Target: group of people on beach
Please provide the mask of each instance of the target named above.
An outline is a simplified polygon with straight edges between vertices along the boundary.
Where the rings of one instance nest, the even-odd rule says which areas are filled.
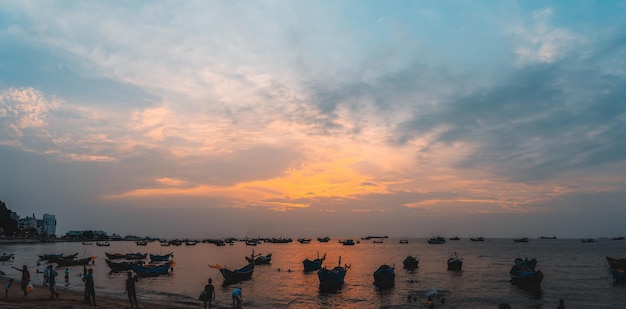
[[[199,296],[199,300],[203,301],[205,309],[207,309],[207,303],[209,309],[212,308],[212,303],[215,299],[215,290],[210,277],[208,283],[204,288]],[[237,309],[241,308],[242,302],[242,291],[241,287],[237,286],[233,290],[231,294],[232,298],[232,304],[233,308],[237,308]]]

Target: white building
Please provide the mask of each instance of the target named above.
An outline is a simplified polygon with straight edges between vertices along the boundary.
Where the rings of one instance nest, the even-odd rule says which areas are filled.
[[[48,237],[52,236],[56,236],[56,222],[55,215],[45,214],[44,213],[43,217],[42,236],[46,236]]]
[[[29,230],[33,228],[37,229],[37,221],[33,214],[33,218],[28,216],[24,218],[18,220],[18,229],[27,230]]]

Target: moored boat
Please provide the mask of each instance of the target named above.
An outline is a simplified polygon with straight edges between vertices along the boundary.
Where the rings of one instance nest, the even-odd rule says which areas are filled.
[[[106,262],[109,267],[111,270],[111,272],[114,272],[127,271],[132,269],[130,264],[132,263],[130,262],[125,261],[121,262],[114,262],[108,259],[106,259]]]
[[[520,242],[525,243],[529,241],[529,239],[527,238],[516,238],[515,237],[514,242]]]
[[[613,258],[606,256],[606,259],[612,269],[619,269],[626,270],[626,259],[624,258]]]
[[[317,258],[314,260],[309,260],[308,258],[303,261],[304,271],[306,272],[310,272],[320,270],[322,267],[323,262],[326,258],[326,254],[321,258],[319,258],[319,253]]]
[[[11,260],[9,259],[14,259],[14,254],[4,254],[0,256],[0,262],[3,262]]]
[[[130,268],[140,276],[145,277],[152,277],[161,275],[168,274],[170,269],[174,266],[174,262],[168,262],[158,265],[152,264],[148,264],[140,265],[136,263],[130,263]]]
[[[232,270],[228,268],[224,267],[220,268],[220,272],[224,278],[224,284],[226,285],[236,283],[242,281],[251,279],[253,273],[255,268],[255,264],[253,262],[249,262],[247,265],[238,269]]]
[[[409,270],[413,270],[418,268],[419,260],[415,257],[408,255],[403,261],[403,267]]]
[[[55,260],[54,263],[55,263],[60,267],[71,266],[86,265],[93,260],[97,258],[94,256],[91,257],[89,257],[81,259],[74,259],[60,258]]]
[[[532,260],[517,258],[516,257],[515,262],[510,271],[511,283],[520,287],[521,288],[531,290],[540,290],[540,284],[544,277],[543,273],[539,270],[535,270],[537,262],[534,258]]]
[[[394,286],[395,282],[395,268],[386,264],[382,264],[373,274],[374,278],[374,284],[380,288],[390,288]]]
[[[626,271],[623,269],[616,269],[612,268],[611,267],[610,272],[613,277],[613,281],[616,283],[626,283]]]
[[[169,253],[164,255],[150,254],[149,253],[150,261],[160,262],[167,261],[173,256],[173,252],[171,252]]]
[[[247,256],[245,257],[247,261],[255,264],[256,265],[266,265],[271,263],[272,255],[271,253],[266,255],[262,255],[262,254],[255,255],[253,249],[251,256],[249,257]]]
[[[330,241],[330,237],[319,237],[317,238],[318,242],[326,243]]]
[[[460,258],[458,257],[456,251],[454,257],[450,257],[447,261],[447,270],[452,271],[462,271],[462,266],[463,262],[462,258]]]
[[[445,238],[441,237],[433,237],[427,241],[429,242],[427,243],[432,244],[444,244],[446,242]]]
[[[306,244],[310,243],[311,242],[311,238],[299,238],[297,239],[299,243]]]
[[[485,238],[483,237],[474,237],[469,239],[472,241],[485,241]]]
[[[333,290],[338,289],[342,287],[344,283],[345,277],[350,266],[341,266],[341,257],[339,257],[339,262],[337,266],[330,270],[325,267],[318,271],[318,278],[320,282],[319,288],[322,290]]]
[[[345,246],[351,246],[355,245],[355,243],[353,239],[346,239],[348,240],[339,241]]]

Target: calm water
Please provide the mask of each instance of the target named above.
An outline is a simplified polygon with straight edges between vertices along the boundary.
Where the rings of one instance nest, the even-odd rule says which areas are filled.
[[[604,256],[626,257],[626,241],[601,240],[595,243],[583,243],[578,240],[549,240],[531,239],[529,243],[516,243],[509,239],[488,239],[483,242],[473,242],[468,239],[448,242],[442,245],[428,245],[425,239],[410,239],[408,244],[399,244],[398,239],[389,238],[379,245],[363,239],[356,246],[344,246],[334,239],[327,243],[320,243],[314,240],[309,244],[292,243],[286,244],[264,243],[254,247],[238,242],[232,246],[219,247],[212,244],[199,244],[195,246],[162,247],[157,241],[144,246],[138,246],[133,242],[112,242],[110,247],[70,243],[3,245],[0,250],[17,255],[14,261],[0,264],[0,269],[8,275],[19,279],[19,274],[9,266],[28,265],[34,280],[41,285],[42,275],[35,273],[35,269],[43,270],[44,265],[36,266],[39,254],[62,253],[68,254],[79,252],[79,256],[98,256],[93,267],[97,293],[123,297],[125,274],[110,274],[103,252],[116,253],[138,252],[161,254],[173,251],[176,264],[174,272],[168,276],[142,279],[138,284],[139,299],[149,299],[161,302],[184,302],[201,304],[196,299],[209,277],[216,283],[217,305],[224,308],[230,305],[230,287],[221,287],[222,277],[218,270],[209,268],[209,264],[218,264],[236,268],[246,264],[244,256],[250,255],[254,248],[255,253],[273,253],[272,264],[257,266],[252,280],[240,283],[243,290],[245,308],[426,308],[426,293],[436,287],[446,298],[445,304],[438,304],[436,308],[497,308],[498,303],[507,302],[514,308],[556,308],[559,298],[565,298],[567,308],[626,308],[626,285],[614,285]],[[315,258],[318,254],[328,254],[324,265],[331,267],[336,265],[340,255],[344,264],[351,264],[344,287],[336,293],[319,293],[317,273],[302,273],[302,261],[306,258]],[[545,276],[540,294],[529,293],[510,284],[508,272],[517,256],[535,258]],[[396,265],[396,284],[391,290],[379,291],[373,285],[373,272],[380,264]],[[446,260],[455,253],[464,259],[463,271],[459,273],[446,271]],[[409,254],[419,256],[419,270],[410,273],[402,269],[402,260]],[[83,285],[78,274],[82,272],[82,266],[70,267],[70,289],[82,290]],[[58,281],[62,283],[63,272],[60,268]],[[408,300],[411,295],[417,297],[417,301]]]

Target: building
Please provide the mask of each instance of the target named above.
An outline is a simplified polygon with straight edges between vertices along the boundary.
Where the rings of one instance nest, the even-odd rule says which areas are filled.
[[[50,237],[56,237],[56,222],[55,215],[45,214],[43,216],[42,233],[40,233],[40,235]]]
[[[19,219],[18,224],[18,229],[26,231],[30,230],[34,228],[37,229],[37,220],[34,215],[31,217],[28,216],[24,218]]]

